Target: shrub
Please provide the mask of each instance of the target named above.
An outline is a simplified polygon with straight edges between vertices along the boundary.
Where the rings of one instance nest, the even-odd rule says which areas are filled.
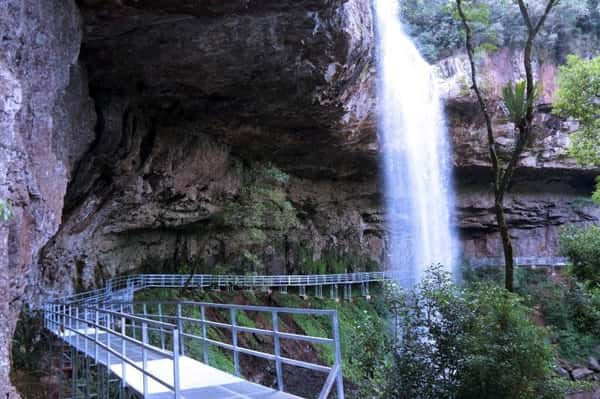
[[[43,316],[40,311],[32,311],[24,308],[21,313],[16,326],[12,346],[12,366],[16,369],[31,372],[43,372],[45,369],[42,363],[46,354],[49,345],[48,341],[49,337],[44,333]]]
[[[348,361],[350,370],[355,370],[356,375],[352,375],[353,379],[361,382],[358,391],[358,397],[363,398],[378,396],[384,394],[382,389],[385,385],[386,368],[388,365],[390,354],[390,343],[385,333],[384,323],[380,317],[370,311],[363,310],[361,315],[354,320],[350,329],[352,332],[351,347],[352,355],[348,357]]]
[[[519,297],[495,285],[482,285],[466,292],[466,299],[474,317],[467,328],[463,345],[467,347],[464,362],[458,370],[459,387],[458,396],[462,398],[511,398],[532,399],[542,397],[545,391],[544,386],[551,374],[553,355],[551,347],[546,343],[544,330],[534,325],[530,318],[530,310],[523,305]]]
[[[415,289],[397,296],[392,309],[400,331],[393,353],[394,363],[387,371],[385,397],[420,399],[439,398],[545,398],[560,398],[561,390],[549,391],[543,387],[550,379],[553,360],[552,349],[545,339],[545,331],[530,320],[530,309],[525,306],[519,297],[494,284],[477,284],[470,288],[461,288],[451,283],[450,278],[440,267],[433,267],[420,285]]]
[[[560,247],[562,254],[570,258],[573,266],[573,274],[581,281],[590,281],[596,283],[600,283],[600,226],[576,227],[578,226],[567,226],[560,231]]]

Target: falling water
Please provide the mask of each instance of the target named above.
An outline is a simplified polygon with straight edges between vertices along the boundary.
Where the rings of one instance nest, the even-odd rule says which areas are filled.
[[[433,67],[424,60],[410,39],[404,32],[400,21],[398,0],[374,0],[377,17],[379,44],[379,85],[378,92],[380,117],[379,127],[383,148],[383,163],[388,226],[390,231],[388,251],[388,268],[398,273],[400,284],[409,286],[420,280],[425,269],[431,264],[441,263],[451,272],[454,261],[454,235],[450,225],[453,201],[449,159],[450,153],[446,126]]]

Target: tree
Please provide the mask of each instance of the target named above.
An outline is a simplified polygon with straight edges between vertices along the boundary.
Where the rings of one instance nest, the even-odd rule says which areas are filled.
[[[477,78],[477,69],[475,63],[475,50],[473,42],[473,32],[471,26],[472,14],[464,5],[473,5],[473,0],[456,0],[457,11],[465,33],[465,42],[471,70],[472,89],[475,93],[485,121],[488,143],[488,147],[494,178],[494,205],[497,223],[502,241],[505,263],[505,285],[507,290],[513,291],[514,269],[513,249],[504,211],[504,199],[521,155],[531,137],[534,115],[534,106],[537,90],[533,75],[532,56],[534,41],[551,11],[557,4],[559,0],[548,0],[539,18],[534,22],[527,5],[524,0],[517,0],[521,16],[526,28],[526,38],[524,52],[525,81],[514,86],[511,82],[503,91],[510,116],[517,132],[516,143],[508,160],[504,161],[499,156],[498,145],[495,140],[491,113],[480,89]]]
[[[544,43],[542,50],[544,57],[563,62],[566,55],[574,52],[595,53],[600,49],[600,0],[561,0],[548,17],[538,36],[538,41]],[[433,62],[452,55],[461,47],[460,20],[453,17],[453,1],[443,0],[401,0],[401,6],[404,26],[428,61]],[[469,20],[470,26],[479,43],[484,43],[487,49],[522,46],[525,44],[526,28],[521,20],[519,6],[515,0],[477,0],[477,7],[485,7],[487,15],[485,23],[476,19]],[[528,4],[532,14],[540,15],[547,0],[529,0]]]
[[[531,318],[532,310],[526,307],[518,296],[494,284],[478,284],[468,287],[458,286],[452,283],[450,275],[438,264],[428,269],[419,285],[408,291],[391,291],[386,298],[389,302],[399,304],[390,310],[392,320],[398,320],[401,327],[398,332],[400,339],[393,342],[393,347],[389,350],[392,360],[388,362],[384,376],[381,380],[383,395],[374,397],[405,399],[513,399],[551,399],[564,398],[564,393],[559,387],[552,388],[552,375],[553,351],[545,336],[546,330],[535,325]]]
[[[562,116],[576,118],[581,124],[581,128],[571,136],[571,144],[568,152],[582,164],[600,167],[600,56],[589,60],[585,60],[573,55],[567,58],[567,64],[559,68],[559,88],[554,106],[554,112]],[[593,197],[595,201],[600,203],[600,179]]]

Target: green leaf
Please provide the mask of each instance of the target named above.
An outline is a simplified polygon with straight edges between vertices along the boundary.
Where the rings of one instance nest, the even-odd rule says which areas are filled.
[[[533,103],[537,97],[539,92],[537,88],[533,91],[533,94],[529,99],[526,92],[527,86],[525,81],[522,80],[515,83],[510,82],[502,88],[502,97],[507,109],[509,118],[513,123],[517,124],[521,123],[526,116],[527,110]]]

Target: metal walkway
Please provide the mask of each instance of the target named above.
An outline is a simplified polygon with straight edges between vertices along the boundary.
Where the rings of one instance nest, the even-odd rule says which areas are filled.
[[[324,399],[335,389],[338,398],[343,399],[344,395],[340,344],[337,311],[221,304],[186,301],[172,302],[168,301],[134,302],[135,291],[155,287],[189,287],[192,282],[197,282],[196,276],[138,275],[111,280],[105,288],[59,299],[45,304],[45,322],[46,328],[80,354],[87,357],[120,379],[122,386],[144,398],[209,399],[216,398],[263,398],[281,399],[298,397],[285,392],[283,365],[298,367],[324,373],[324,381],[318,397]],[[241,376],[240,355],[262,359],[274,365],[277,390],[244,380]],[[285,340],[330,346],[333,354],[333,364],[325,365],[301,359],[291,358],[289,354],[283,353],[282,344]],[[286,323],[290,315],[302,315],[321,318],[332,327],[330,336],[321,337],[299,334],[290,330]],[[210,366],[212,356],[211,347],[216,347],[232,353],[234,370],[232,375]],[[264,352],[243,346],[240,342],[244,333],[262,337],[263,342],[272,344],[272,351]],[[248,325],[246,312],[259,315],[263,321],[260,327]],[[80,397],[99,397],[92,395],[84,395]]]

